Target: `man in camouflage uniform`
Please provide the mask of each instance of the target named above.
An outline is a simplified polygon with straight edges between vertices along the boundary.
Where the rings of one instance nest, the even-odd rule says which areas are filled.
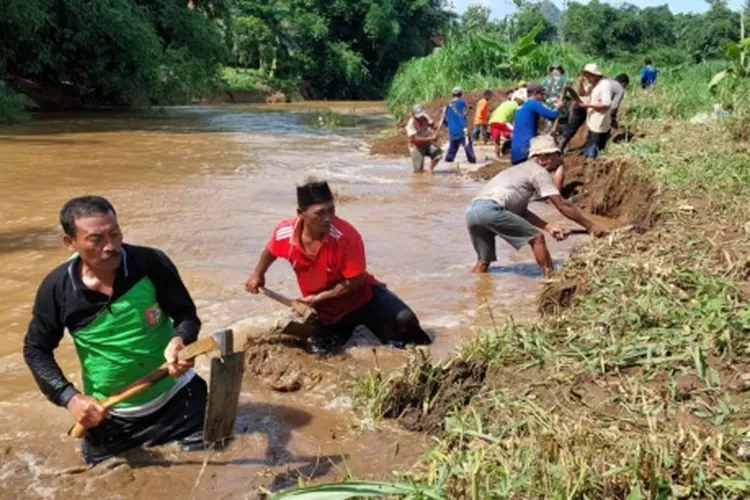
[[[545,89],[545,101],[548,106],[554,106],[563,95],[563,89],[569,82],[562,64],[556,62],[550,65],[548,76],[540,83]],[[569,114],[568,111],[568,99],[565,99],[565,106],[561,109],[561,113],[558,124],[563,125],[567,123]],[[553,124],[549,121],[546,128],[547,133],[551,132]]]

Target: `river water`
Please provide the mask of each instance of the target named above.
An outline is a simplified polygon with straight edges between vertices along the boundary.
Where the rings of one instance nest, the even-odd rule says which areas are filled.
[[[463,221],[464,208],[480,186],[445,164],[435,176],[411,174],[410,160],[368,157],[366,139],[388,123],[380,103],[306,103],[302,105],[173,107],[149,113],[100,113],[45,117],[29,125],[0,129],[0,282],[0,324],[4,325],[0,350],[0,498],[78,498],[82,494],[105,498],[163,498],[186,494],[199,498],[256,498],[260,487],[275,490],[295,485],[298,477],[320,482],[341,479],[351,473],[360,478],[392,479],[393,470],[411,467],[429,440],[386,423],[372,429],[359,421],[350,407],[349,393],[333,378],[313,389],[289,394],[275,392],[249,375],[244,382],[237,428],[239,434],[228,450],[208,456],[208,452],[180,453],[167,447],[89,470],[80,469],[76,442],[65,434],[71,425],[70,414],[43,399],[23,362],[21,348],[36,288],[45,275],[69,255],[61,242],[57,219],[60,206],[71,197],[84,194],[103,194],[115,205],[127,242],[160,247],[175,261],[197,304],[206,332],[243,320],[262,328],[287,315],[283,308],[264,297],[247,295],[242,287],[276,222],[295,213],[295,185],[310,176],[327,179],[339,197],[338,215],[354,224],[365,238],[369,270],[403,298],[435,335],[432,356],[446,357],[481,328],[511,312],[518,317],[533,315],[533,298],[539,289],[540,276],[529,250],[514,252],[499,242],[499,263],[488,277],[471,275],[474,256]],[[309,127],[304,117],[309,110],[328,107],[362,117],[355,129],[327,131]],[[375,366],[371,345],[358,345],[346,355],[322,364],[332,373],[347,372],[347,368]],[[292,296],[299,294],[289,265],[279,260],[266,277],[268,286]],[[55,356],[72,381],[80,382],[80,372],[70,339],[66,337]],[[549,243],[554,259],[559,262],[581,238]],[[382,349],[378,357],[391,367],[404,362],[405,354]],[[539,214],[560,221],[545,204],[537,206]]]

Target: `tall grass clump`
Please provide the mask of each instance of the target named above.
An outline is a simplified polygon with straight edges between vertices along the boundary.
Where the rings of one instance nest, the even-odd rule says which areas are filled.
[[[424,103],[449,94],[453,87],[460,86],[466,90],[478,90],[486,88],[505,88],[515,85],[518,79],[541,77],[547,73],[549,63],[557,61],[570,68],[582,67],[587,61],[584,55],[567,45],[553,44],[535,44],[535,32],[514,43],[501,42],[485,34],[471,32],[463,35],[450,37],[446,45],[426,57],[413,59],[402,65],[391,83],[387,96],[389,113],[402,117],[413,103]]]

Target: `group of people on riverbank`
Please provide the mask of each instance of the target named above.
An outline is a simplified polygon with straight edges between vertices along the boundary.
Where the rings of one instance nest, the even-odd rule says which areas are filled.
[[[406,126],[407,139],[414,173],[423,173],[425,160],[430,159],[428,170],[432,173],[442,159],[442,150],[437,143],[441,126],[446,125],[449,131],[448,151],[444,158],[446,162],[453,162],[459,148],[464,147],[467,161],[472,164],[476,163],[474,144],[481,137],[484,143],[493,142],[497,159],[509,152],[512,166],[529,159],[530,140],[541,132],[552,134],[563,153],[584,124],[588,127],[588,137],[582,153],[585,158],[596,158],[606,147],[613,129],[619,128],[618,115],[631,79],[624,72],[611,79],[604,74],[596,63],[586,64],[574,82],[569,78],[561,63],[552,63],[547,76],[539,83],[519,82],[517,88],[501,92],[499,105],[492,111],[489,106],[495,92],[486,89],[481,99],[476,103],[472,126],[469,134],[469,109],[460,87],[453,88],[451,100],[443,109],[439,120],[435,121],[420,104],[416,104]],[[655,85],[658,70],[654,68],[651,60],[647,59],[641,74],[641,86],[646,89]]]
[[[477,162],[471,142],[483,137],[486,143],[490,136],[495,144],[496,157],[509,148],[511,167],[499,173],[485,185],[467,207],[465,217],[468,233],[476,254],[475,273],[486,273],[496,259],[495,240],[497,235],[517,250],[528,244],[546,277],[554,270],[543,232],[558,240],[566,239],[568,233],[544,220],[529,210],[528,205],[535,193],[552,202],[562,215],[579,224],[596,237],[604,235],[606,230],[590,221],[572,204],[560,195],[564,180],[563,156],[571,140],[585,123],[589,133],[582,156],[595,159],[606,147],[613,129],[618,127],[618,116],[630,79],[624,72],[611,79],[604,74],[596,63],[586,64],[575,82],[570,81],[562,64],[552,63],[546,78],[540,83],[519,82],[518,86],[502,95],[498,106],[490,113],[488,104],[494,93],[487,89],[477,104],[472,135],[466,143],[467,126],[466,106],[460,87],[453,90],[452,99],[436,124],[420,105],[415,106],[406,128],[411,152],[414,172],[422,172],[424,157],[432,159],[428,170],[433,171],[440,160],[441,150],[436,144],[441,123],[450,123],[450,150],[445,160],[453,161],[458,145],[464,145],[468,162]],[[650,60],[646,60],[641,80],[644,89],[655,85],[657,73]]]

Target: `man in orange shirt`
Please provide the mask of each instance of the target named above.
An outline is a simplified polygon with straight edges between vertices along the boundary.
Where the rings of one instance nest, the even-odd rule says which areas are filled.
[[[422,345],[431,344],[431,339],[423,330],[414,312],[399,298],[367,272],[364,243],[361,236],[353,226],[336,216],[333,197],[327,182],[311,182],[297,188],[297,216],[282,221],[275,228],[269,241],[263,250],[253,273],[246,283],[246,290],[256,295],[264,285],[266,272],[278,257],[288,260],[294,270],[302,296],[300,301],[311,306],[317,311],[321,326],[320,330],[312,339],[311,349],[316,354],[326,356],[347,342],[357,326],[364,325],[386,345],[401,348],[410,343]]]
[[[478,101],[474,121],[474,127],[472,133],[472,137],[474,141],[477,141],[481,133],[484,145],[488,143],[490,138],[488,125],[490,116],[489,109],[489,103],[493,95],[490,89],[484,91],[483,98]]]

